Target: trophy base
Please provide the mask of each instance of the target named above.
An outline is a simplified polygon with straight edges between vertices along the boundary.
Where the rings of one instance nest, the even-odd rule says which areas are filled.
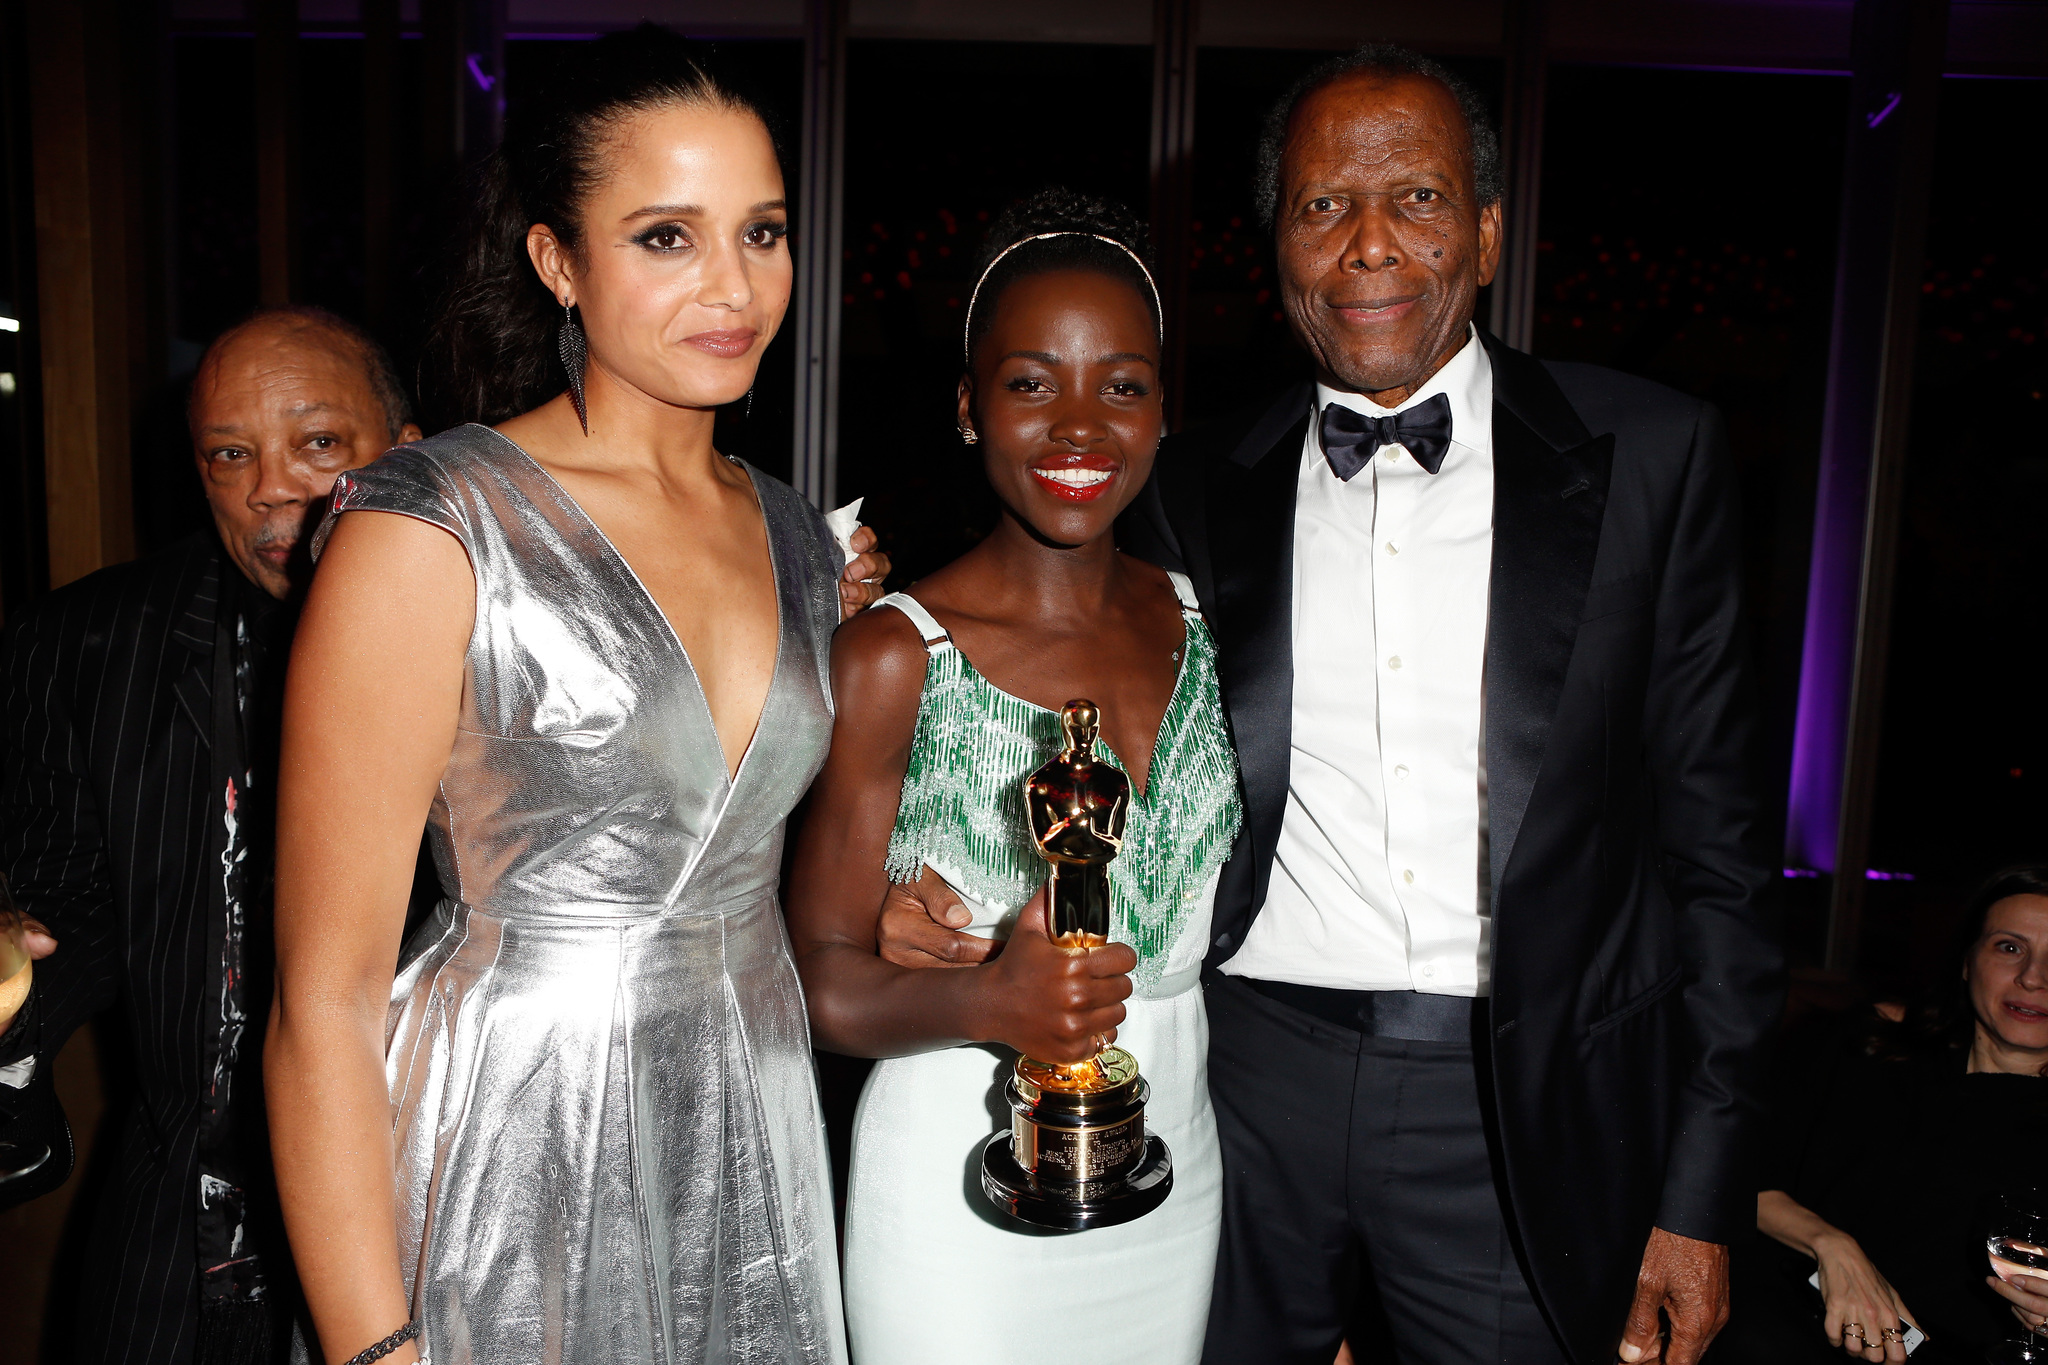
[[[1132,1221],[1158,1208],[1172,1189],[1172,1161],[1166,1146],[1159,1137],[1146,1132],[1144,1154],[1135,1169],[1116,1179],[1067,1184],[1041,1181],[1021,1167],[1013,1156],[1011,1132],[1001,1130],[990,1137],[982,1152],[982,1188],[992,1203],[1018,1220],[1047,1229],[1071,1231],[1118,1225]]]

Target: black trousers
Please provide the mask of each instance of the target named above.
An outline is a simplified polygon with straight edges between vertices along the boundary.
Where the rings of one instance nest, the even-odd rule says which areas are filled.
[[[1364,1034],[1268,997],[1235,978],[1215,977],[1205,985],[1211,1039],[1209,1075],[1224,1164],[1223,1225],[1204,1365],[1330,1365],[1348,1329],[1379,1316],[1384,1333],[1352,1332],[1361,1365],[1562,1365],[1566,1360],[1531,1296],[1510,1241],[1490,1159],[1471,1042],[1426,1042]],[[1361,1312],[1376,1295],[1379,1310]]]

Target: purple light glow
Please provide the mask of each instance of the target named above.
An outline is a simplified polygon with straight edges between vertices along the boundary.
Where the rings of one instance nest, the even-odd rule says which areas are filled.
[[[466,60],[467,68],[481,91],[488,92],[495,86],[496,78],[485,73],[481,66],[479,54],[468,54]]]
[[[1855,460],[1829,432],[1824,437],[1816,510],[1787,811],[1787,856],[1795,865],[1834,873],[1846,752],[1850,688],[1861,583],[1864,507],[1868,494],[1869,465]]]
[[[1889,93],[1886,102],[1876,111],[1866,115],[1866,123],[1869,128],[1874,129],[1884,122],[1898,107],[1902,99],[1902,92],[1894,91]]]

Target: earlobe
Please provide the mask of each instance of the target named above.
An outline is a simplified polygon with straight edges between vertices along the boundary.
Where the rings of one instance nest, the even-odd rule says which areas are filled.
[[[545,224],[533,224],[527,235],[527,247],[530,260],[543,284],[565,309],[573,303],[573,285],[564,258],[566,253],[560,241]]]
[[[1499,266],[1502,241],[1502,219],[1500,202],[1496,201],[1482,210],[1479,225],[1481,255],[1477,282],[1483,287],[1493,283]]]

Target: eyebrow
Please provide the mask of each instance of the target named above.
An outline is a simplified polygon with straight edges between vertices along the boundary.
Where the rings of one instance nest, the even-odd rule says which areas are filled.
[[[1063,364],[1060,357],[1052,353],[1041,351],[1017,350],[1005,354],[1002,359],[1028,359],[1052,366]],[[1157,366],[1155,357],[1135,352],[1116,352],[1099,357],[1095,363],[1100,364],[1120,362],[1136,362]]]
[[[707,211],[703,206],[689,204],[647,205],[624,216],[621,221],[626,222],[653,217],[672,217],[683,218],[703,216]],[[787,208],[786,198],[758,202],[749,209],[748,213],[759,213]]]

